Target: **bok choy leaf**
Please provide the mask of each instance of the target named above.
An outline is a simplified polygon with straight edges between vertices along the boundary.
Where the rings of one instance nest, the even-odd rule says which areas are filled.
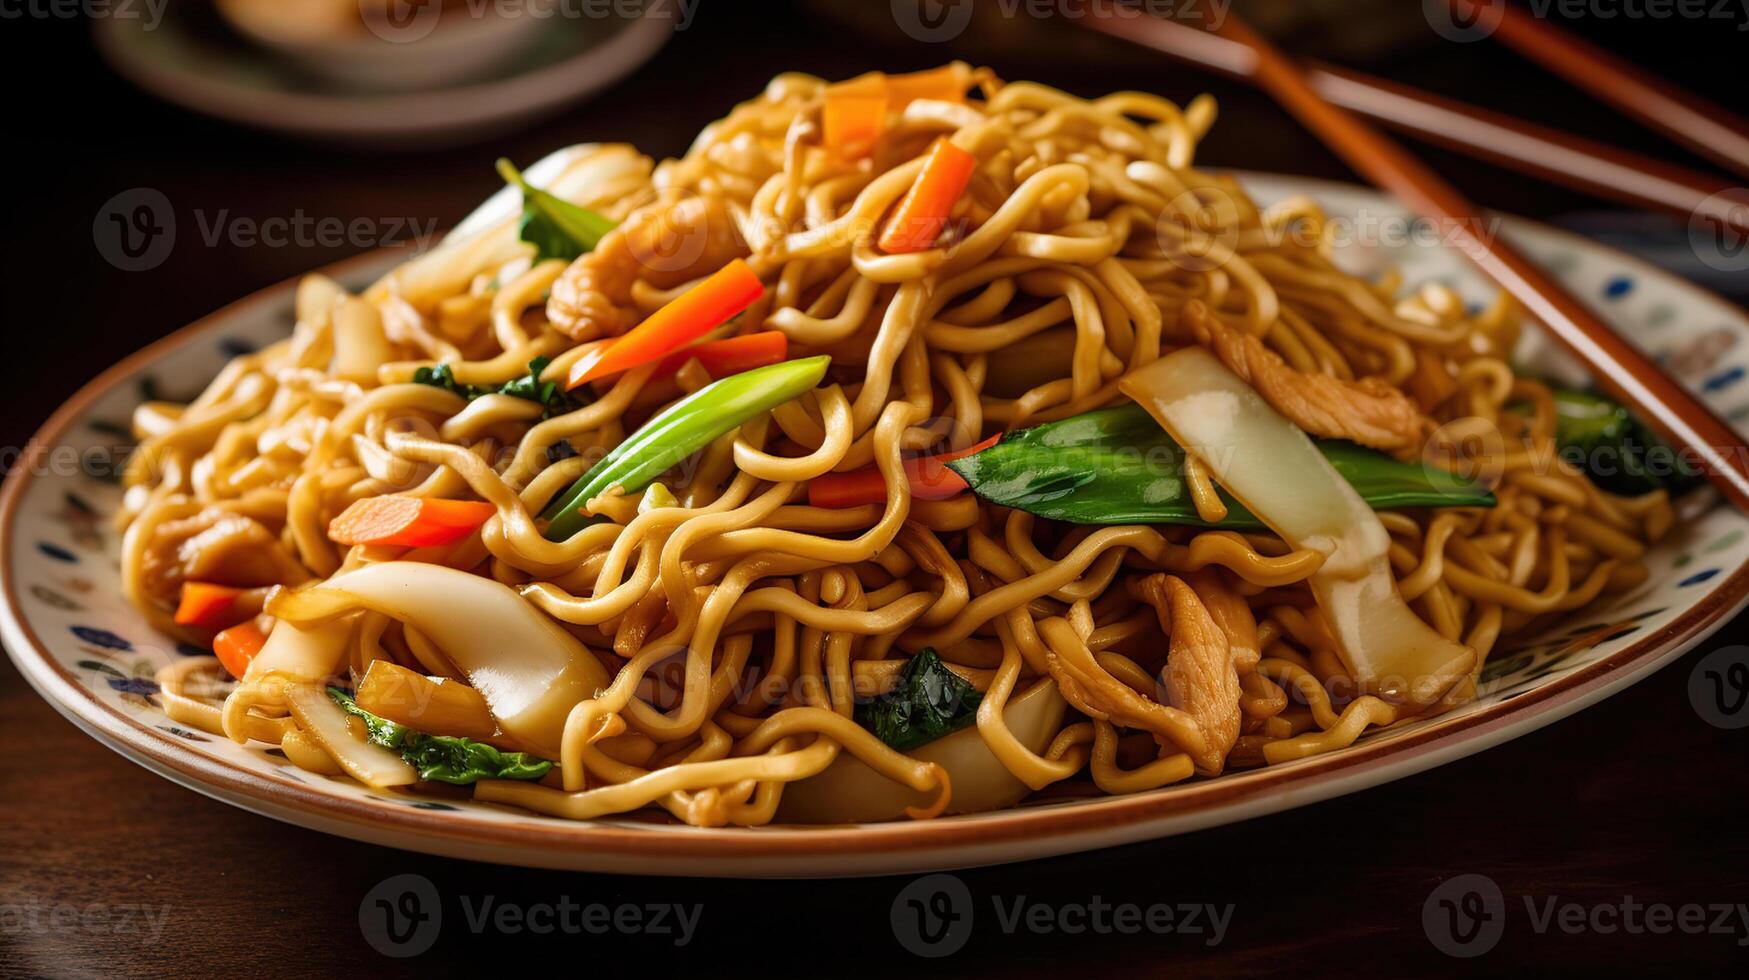
[[[1602,396],[1586,392],[1552,389],[1556,416],[1556,439],[1561,457],[1585,472],[1595,485],[1608,492],[1631,496],[1667,488],[1673,495],[1696,485],[1703,478],[1699,470],[1626,408]]]
[[[518,229],[520,239],[536,246],[535,262],[553,258],[570,261],[595,248],[603,237],[617,226],[617,222],[591,210],[570,203],[547,191],[532,187],[508,160],[500,159],[497,163],[498,172],[506,182],[519,188],[523,195],[524,206]]]
[[[1184,451],[1143,408],[1133,404],[1085,413],[1036,427],[1008,433],[992,448],[946,463],[983,499],[1050,519],[1088,525],[1145,524],[1185,524],[1241,530],[1263,530],[1264,523],[1222,491],[1229,516],[1211,525],[1199,517],[1183,475]],[[1326,439],[1315,443],[1321,453],[1374,510],[1413,507],[1492,507],[1496,498],[1486,487],[1430,465],[1402,461],[1351,443]]]
[[[900,752],[907,752],[965,727],[974,721],[982,696],[971,684],[947,668],[933,648],[925,648],[905,664],[893,689],[857,707],[856,720],[890,747]]]

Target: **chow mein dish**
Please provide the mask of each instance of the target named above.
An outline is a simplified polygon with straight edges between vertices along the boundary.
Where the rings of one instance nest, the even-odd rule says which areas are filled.
[[[1368,732],[1474,700],[1485,660],[1504,639],[1646,580],[1645,547],[1672,525],[1674,479],[1626,464],[1605,484],[1565,450],[1633,425],[1611,405],[1514,371],[1518,318],[1506,302],[1470,309],[1448,287],[1358,278],[1338,268],[1330,221],[1306,198],[1259,209],[1234,180],[1192,166],[1216,106],[1126,91],[1090,100],[959,65],[834,83],[789,73],[703,131],[683,158],[656,163],[623,144],[575,148],[541,185],[501,162],[521,213],[458,233],[355,295],[321,275],[301,282],[291,337],[233,360],[192,403],[140,405],[123,511],[125,593],[160,629],[215,652],[165,667],[158,682],[176,721],[278,750],[298,768],[404,792],[460,795],[578,820],[641,811],[699,826],[876,821],[1008,808],[1028,798],[1130,793],[1338,750]]]

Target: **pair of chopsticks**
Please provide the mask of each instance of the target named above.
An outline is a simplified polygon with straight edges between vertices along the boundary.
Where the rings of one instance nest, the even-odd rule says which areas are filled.
[[[1749,123],[1718,106],[1681,90],[1503,0],[1445,0],[1454,12],[1487,28],[1495,38],[1562,78],[1739,175],[1749,175]]]
[[[1704,470],[1709,480],[1739,508],[1749,513],[1749,453],[1733,430],[1510,245],[1488,234],[1487,216],[1415,157],[1332,101],[1313,78],[1230,11],[1213,23],[1205,13],[1198,23],[1171,21],[1118,11],[1108,2],[1097,2],[1083,22],[1092,28],[1201,64],[1216,64],[1261,86],[1351,166],[1423,218],[1438,222],[1456,247],[1548,328],[1553,337],[1589,368],[1600,387],[1635,411]],[[1528,34],[1520,31],[1519,42],[1534,48]],[[1683,131],[1696,140],[1703,134],[1690,126]],[[1470,12],[1470,0],[1449,0]],[[1572,59],[1560,63],[1579,72]],[[1325,76],[1341,83],[1342,73]]]
[[[1611,200],[1715,224],[1749,236],[1749,192],[1718,178],[1451,99],[1409,86],[1308,59],[1301,64],[1306,81],[1326,101],[1432,143],[1480,157],[1509,168]],[[1243,80],[1251,80],[1257,59],[1241,44],[1180,21],[1129,14],[1123,17],[1101,16],[1090,23],[1095,29]],[[1749,172],[1749,150],[1736,166]],[[1521,35],[1503,31],[1503,35],[1518,39]]]

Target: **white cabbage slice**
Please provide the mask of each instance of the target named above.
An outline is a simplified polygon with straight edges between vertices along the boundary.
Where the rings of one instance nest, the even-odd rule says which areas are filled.
[[[1202,348],[1184,348],[1123,377],[1119,388],[1153,415],[1177,442],[1207,465],[1217,481],[1292,546],[1314,549],[1328,556],[1309,584],[1332,629],[1345,665],[1363,689],[1391,701],[1423,707],[1433,704],[1471,670],[1476,651],[1443,637],[1412,612],[1400,596],[1388,561],[1389,535],[1372,510],[1317,450],[1310,438],[1215,357]]]
[[[261,650],[250,662],[244,676],[245,684],[257,682],[271,675],[295,683],[324,684],[336,674],[351,637],[354,624],[351,619],[333,619],[325,622],[300,625],[282,622],[275,624]]]
[[[337,575],[321,585],[282,596],[273,606],[273,613],[292,623],[324,620],[354,608],[371,609],[408,624],[432,640],[484,698],[503,731],[535,753],[557,760],[565,720],[572,706],[608,686],[607,672],[583,644],[505,585],[485,577],[430,563],[395,561],[372,564]]]
[[[284,688],[287,705],[303,732],[314,740],[353,778],[377,789],[411,784],[418,780],[418,773],[396,752],[357,737],[349,726],[349,716],[330,696],[322,684],[293,684]]]

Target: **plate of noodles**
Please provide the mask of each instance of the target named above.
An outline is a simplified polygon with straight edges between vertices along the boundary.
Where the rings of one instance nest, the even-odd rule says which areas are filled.
[[[501,161],[506,186],[429,253],[368,255],[244,299],[114,365],[52,416],[8,479],[0,505],[4,640],[24,675],[63,715],[128,758],[204,794],[293,823],[392,846],[503,863],[652,874],[790,876],[891,873],[1023,860],[1181,833],[1359,790],[1480,750],[1574,712],[1669,662],[1745,604],[1749,520],[1716,502],[1682,459],[1601,396],[1455,256],[1378,193],[1293,177],[1215,173],[1192,163],[1215,106],[1129,92],[1088,100],[961,65],[837,82],[786,74],[704,131],[684,158],[657,163],[624,144],[569,147],[521,171]],[[1499,228],[1729,419],[1749,418],[1742,312],[1639,261],[1529,222],[1504,218]]]

